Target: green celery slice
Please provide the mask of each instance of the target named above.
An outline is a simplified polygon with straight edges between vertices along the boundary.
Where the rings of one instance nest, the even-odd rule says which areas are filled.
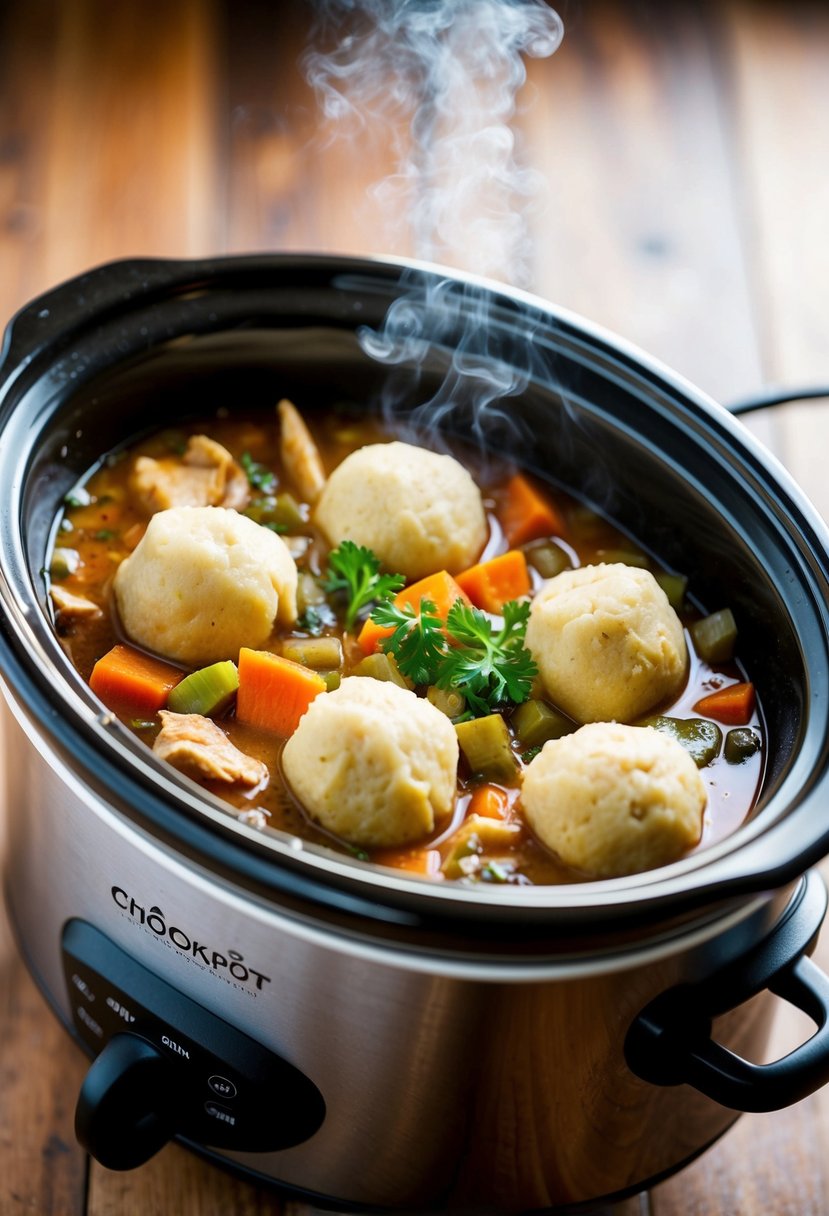
[[[647,719],[640,725],[649,726],[672,737],[684,747],[699,768],[707,766],[719,755],[723,739],[723,732],[714,722],[702,718],[682,719],[659,715]]]
[[[725,662],[733,657],[737,634],[736,622],[730,609],[727,608],[716,612],[694,623],[690,629],[696,651],[700,658],[709,663]]]
[[[472,772],[494,781],[508,783],[515,779],[518,769],[518,761],[510,746],[510,736],[506,723],[500,714],[495,713],[469,721],[455,724],[459,744]]]
[[[237,668],[233,661],[228,660],[215,663],[192,673],[177,684],[170,692],[167,702],[167,708],[176,713],[189,714],[198,714],[205,716],[221,713],[229,705],[235,694],[239,684]]]

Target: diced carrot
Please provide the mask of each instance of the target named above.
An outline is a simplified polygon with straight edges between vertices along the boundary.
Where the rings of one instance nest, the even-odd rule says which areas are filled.
[[[565,527],[563,518],[553,503],[522,474],[515,474],[506,485],[505,496],[498,514],[505,536],[510,547],[515,547],[541,537],[565,535]]]
[[[754,685],[748,681],[730,685],[704,697],[695,704],[694,710],[700,714],[714,718],[728,725],[744,725],[750,720],[755,704],[755,692]]]
[[[373,854],[373,860],[378,864],[403,870],[412,873],[428,876],[436,875],[440,871],[441,855],[437,849],[403,849],[378,851]]]
[[[314,697],[327,689],[323,676],[300,664],[267,651],[260,651],[242,647],[239,652],[238,669],[239,684],[236,705],[236,716],[239,721],[270,731],[282,737],[289,737],[295,730]]]
[[[150,714],[163,707],[170,691],[184,677],[185,672],[167,663],[122,644],[117,644],[96,663],[90,677],[90,687],[111,710]]]
[[[506,791],[499,786],[487,783],[477,787],[471,795],[467,808],[466,814],[483,816],[487,818],[500,819],[506,818],[509,806],[509,797]]]
[[[512,550],[472,567],[457,576],[456,581],[475,606],[491,613],[500,613],[505,603],[528,594],[531,587],[525,555],[519,550]]]
[[[424,578],[400,591],[394,598],[393,602],[398,608],[409,607],[417,613],[424,598],[435,603],[438,617],[445,620],[452,605],[459,598],[469,605],[469,598],[453,577],[445,571],[441,571]],[[364,624],[358,637],[358,641],[365,654],[372,654],[378,650],[383,639],[391,635],[393,629],[375,624],[370,618]]]

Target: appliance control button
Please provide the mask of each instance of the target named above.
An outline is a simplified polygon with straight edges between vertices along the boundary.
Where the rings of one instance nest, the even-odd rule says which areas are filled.
[[[219,1122],[231,1127],[235,1127],[237,1120],[237,1116],[233,1111],[214,1102],[208,1101],[205,1105],[204,1109],[209,1116]]]
[[[234,1099],[237,1095],[237,1089],[235,1084],[224,1076],[218,1075],[212,1075],[208,1080],[208,1086],[214,1093],[223,1098],[228,1099]]]
[[[152,1044],[130,1032],[125,1031],[114,1035],[92,1064],[83,1084],[76,1109],[75,1130],[79,1141],[103,1166],[114,1170],[128,1169],[144,1163],[175,1134],[173,1090],[168,1063]]]

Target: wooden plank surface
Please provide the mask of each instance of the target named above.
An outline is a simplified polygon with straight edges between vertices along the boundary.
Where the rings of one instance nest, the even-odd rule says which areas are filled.
[[[543,177],[534,224],[536,291],[613,328],[723,399],[756,389],[762,381],[829,378],[829,247],[825,235],[829,182],[829,15],[818,3],[628,4],[593,0],[566,8],[570,28],[555,58],[531,63],[522,124],[527,158]],[[138,254],[180,256],[271,248],[408,253],[414,245],[400,224],[388,224],[370,189],[391,167],[390,136],[329,144],[296,61],[304,44],[308,10],[304,4],[170,0],[163,6],[81,0],[29,0],[0,13],[0,318],[57,280],[104,259]],[[308,1216],[311,1210],[226,1175],[173,1145],[140,1170],[120,1176],[88,1163],[72,1136],[73,1104],[85,1065],[35,991],[3,922],[0,926],[0,1213],[261,1213]],[[786,1112],[745,1118],[707,1155],[676,1178],[619,1207],[617,1216],[762,1212],[810,1216],[829,1211],[829,1170],[825,1158],[829,1100],[821,1094]],[[765,429],[828,516],[829,493],[822,467],[829,423],[822,407],[807,407]],[[796,1021],[783,1010],[776,1042],[791,1042]]]

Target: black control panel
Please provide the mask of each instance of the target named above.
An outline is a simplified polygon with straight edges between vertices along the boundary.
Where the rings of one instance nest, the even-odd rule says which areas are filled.
[[[206,1146],[250,1152],[282,1150],[311,1137],[325,1117],[325,1104],[317,1087],[300,1070],[184,995],[134,959],[97,929],[80,919],[66,924],[63,936],[63,959],[75,1030],[95,1058],[82,1088],[76,1114],[76,1135],[89,1152],[108,1168],[127,1169],[143,1163],[172,1136],[179,1135]]]

